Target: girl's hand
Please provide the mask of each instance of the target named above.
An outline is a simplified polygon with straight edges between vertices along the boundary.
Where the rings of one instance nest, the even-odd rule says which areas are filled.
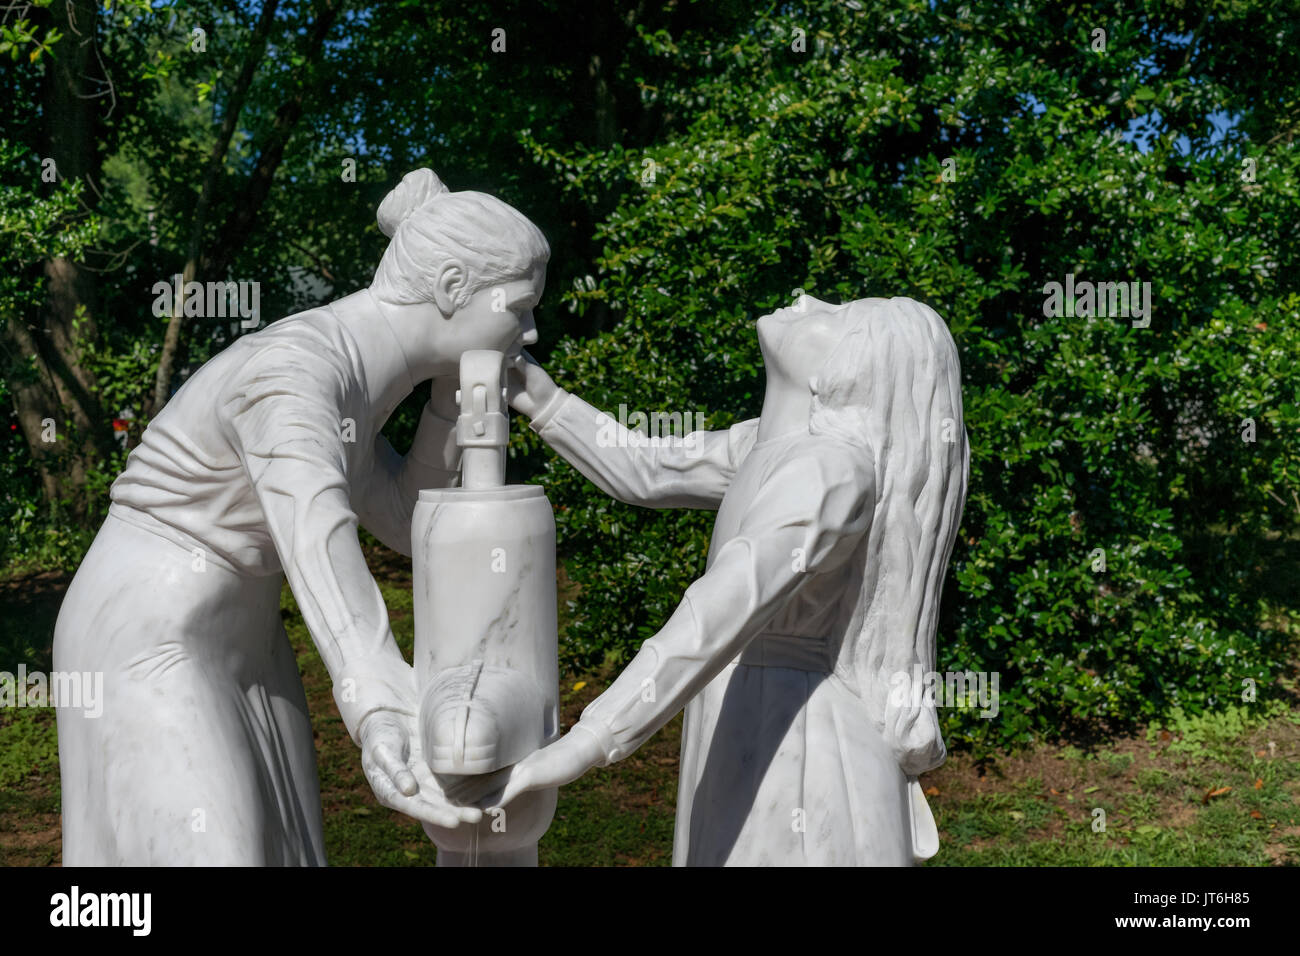
[[[575,727],[566,735],[548,746],[541,748],[511,767],[492,775],[465,780],[461,785],[448,788],[447,796],[454,803],[474,803],[483,808],[507,807],[518,795],[529,791],[551,789],[573,781],[590,769],[605,763],[605,757],[594,734]]]
[[[507,387],[507,398],[510,405],[519,412],[533,419],[545,407],[559,389],[547,372],[526,351],[522,351],[512,364],[508,364]]]

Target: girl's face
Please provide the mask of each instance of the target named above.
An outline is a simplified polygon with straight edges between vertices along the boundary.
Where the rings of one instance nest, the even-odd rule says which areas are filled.
[[[757,320],[757,331],[767,373],[793,384],[808,387],[809,381],[825,364],[834,349],[850,329],[848,319],[849,304],[835,305],[805,295],[796,306],[780,309]]]

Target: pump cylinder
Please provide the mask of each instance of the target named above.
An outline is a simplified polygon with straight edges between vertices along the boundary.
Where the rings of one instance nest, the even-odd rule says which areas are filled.
[[[423,490],[413,514],[412,529],[416,674],[421,689],[420,738],[424,759],[435,774],[444,779],[491,772],[511,765],[558,736],[558,666],[554,519],[550,504],[539,485]],[[486,814],[477,826],[464,825],[450,830],[426,824],[424,828],[441,852],[482,853],[506,852],[535,844],[554,817],[556,790],[525,793],[501,814]]]

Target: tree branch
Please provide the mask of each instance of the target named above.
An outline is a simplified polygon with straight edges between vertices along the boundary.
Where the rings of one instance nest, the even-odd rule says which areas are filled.
[[[150,416],[156,414],[166,402],[180,346],[184,323],[183,294],[184,284],[197,279],[203,237],[207,224],[208,214],[219,178],[225,167],[226,156],[258,67],[263,59],[280,0],[265,0],[246,56],[228,97],[221,127],[208,157],[198,199],[191,219],[181,286],[173,304],[156,373],[153,397],[149,411]]]

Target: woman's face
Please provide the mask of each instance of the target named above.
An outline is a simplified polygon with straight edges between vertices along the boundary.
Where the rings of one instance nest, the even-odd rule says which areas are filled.
[[[757,320],[757,332],[768,376],[775,375],[794,384],[807,386],[810,379],[818,373],[849,329],[848,318],[849,304],[835,305],[805,295],[796,306],[783,308]]]
[[[462,352],[473,349],[489,349],[505,353],[509,358],[538,340],[533,311],[542,294],[545,273],[537,272],[532,277],[507,282],[480,290],[472,295],[468,302],[452,314],[448,323],[440,330],[439,349],[451,361],[458,363]]]

